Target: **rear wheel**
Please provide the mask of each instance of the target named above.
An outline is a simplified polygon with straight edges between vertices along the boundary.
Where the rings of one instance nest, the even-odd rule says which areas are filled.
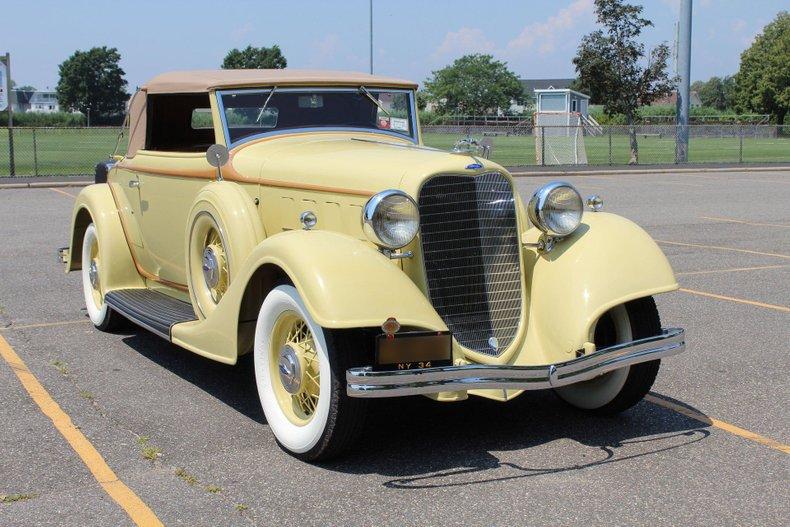
[[[254,350],[254,367],[258,392],[267,421],[279,445],[295,457],[308,461],[320,461],[339,455],[351,445],[363,428],[365,414],[365,401],[349,398],[346,393],[345,370],[351,365],[349,357],[360,349],[360,342],[354,342],[352,334],[324,329],[315,322],[307,311],[296,289],[290,285],[280,285],[269,293],[261,306],[256,327]]]
[[[660,367],[660,359],[619,369],[590,380],[556,389],[555,392],[565,401],[576,408],[602,415],[611,415],[619,413],[635,405],[648,393],[654,382]],[[635,300],[614,308],[602,316],[596,324],[594,335],[596,347],[601,348],[624,342],[656,335],[661,331],[660,319],[653,297],[649,297]]]
[[[110,308],[104,301],[104,294],[101,274],[103,267],[109,263],[103,261],[101,255],[98,234],[95,224],[91,223],[87,228],[83,238],[82,251],[82,278],[84,297],[88,315],[95,327],[103,331],[111,331],[118,328],[124,324],[124,320],[122,316]]]

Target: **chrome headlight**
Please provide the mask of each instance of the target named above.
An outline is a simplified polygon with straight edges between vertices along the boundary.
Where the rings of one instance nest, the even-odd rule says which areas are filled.
[[[572,233],[580,226],[583,210],[583,204],[580,194],[571,184],[563,182],[552,182],[536,190],[529,201],[528,210],[530,219],[540,230],[549,235],[561,237]]]
[[[419,230],[419,215],[417,205],[411,197],[402,191],[393,189],[383,191],[371,197],[364,207],[362,217],[363,231],[370,240],[379,246],[389,249],[398,249],[405,246],[413,240]]]

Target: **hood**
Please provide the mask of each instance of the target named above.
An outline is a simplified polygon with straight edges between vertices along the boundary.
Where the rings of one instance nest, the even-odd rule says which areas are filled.
[[[486,160],[466,155],[453,154],[372,134],[326,133],[297,134],[266,139],[237,147],[233,153],[233,168],[246,178],[259,179],[263,182],[286,182],[292,184],[350,189],[371,194],[390,188],[398,188],[415,195],[422,181],[429,176],[440,172],[472,175],[481,171],[496,169],[503,170],[499,166]],[[475,164],[482,165],[479,169]]]

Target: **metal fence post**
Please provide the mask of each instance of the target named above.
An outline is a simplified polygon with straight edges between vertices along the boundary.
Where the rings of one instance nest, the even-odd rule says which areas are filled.
[[[541,126],[541,166],[545,166],[545,126]]]
[[[608,162],[610,166],[613,164],[612,151],[612,129],[611,124],[608,128]]]
[[[739,163],[743,163],[743,137],[744,133],[743,124],[739,125],[739,133],[738,131],[739,139]]]
[[[6,53],[4,59],[6,70],[6,90],[8,101],[7,113],[8,121],[9,160],[9,170],[11,178],[15,176],[15,156],[14,149],[13,126],[13,112],[12,93],[11,76],[10,53]]]
[[[39,175],[38,170],[37,149],[36,130],[34,127],[32,130],[33,149],[34,165],[34,173],[36,177]]]

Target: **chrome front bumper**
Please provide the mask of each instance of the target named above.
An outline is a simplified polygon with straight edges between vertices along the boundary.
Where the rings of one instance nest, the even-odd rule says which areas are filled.
[[[496,389],[533,390],[554,388],[588,380],[607,372],[627,366],[663,358],[680,353],[685,350],[685,334],[683,328],[662,329],[661,334],[600,349],[593,353],[570,361],[550,365],[534,366],[485,365],[477,364],[429,368],[416,370],[373,371],[371,367],[352,368],[346,371],[347,392],[350,397],[371,398],[392,397],[476,389]]]

